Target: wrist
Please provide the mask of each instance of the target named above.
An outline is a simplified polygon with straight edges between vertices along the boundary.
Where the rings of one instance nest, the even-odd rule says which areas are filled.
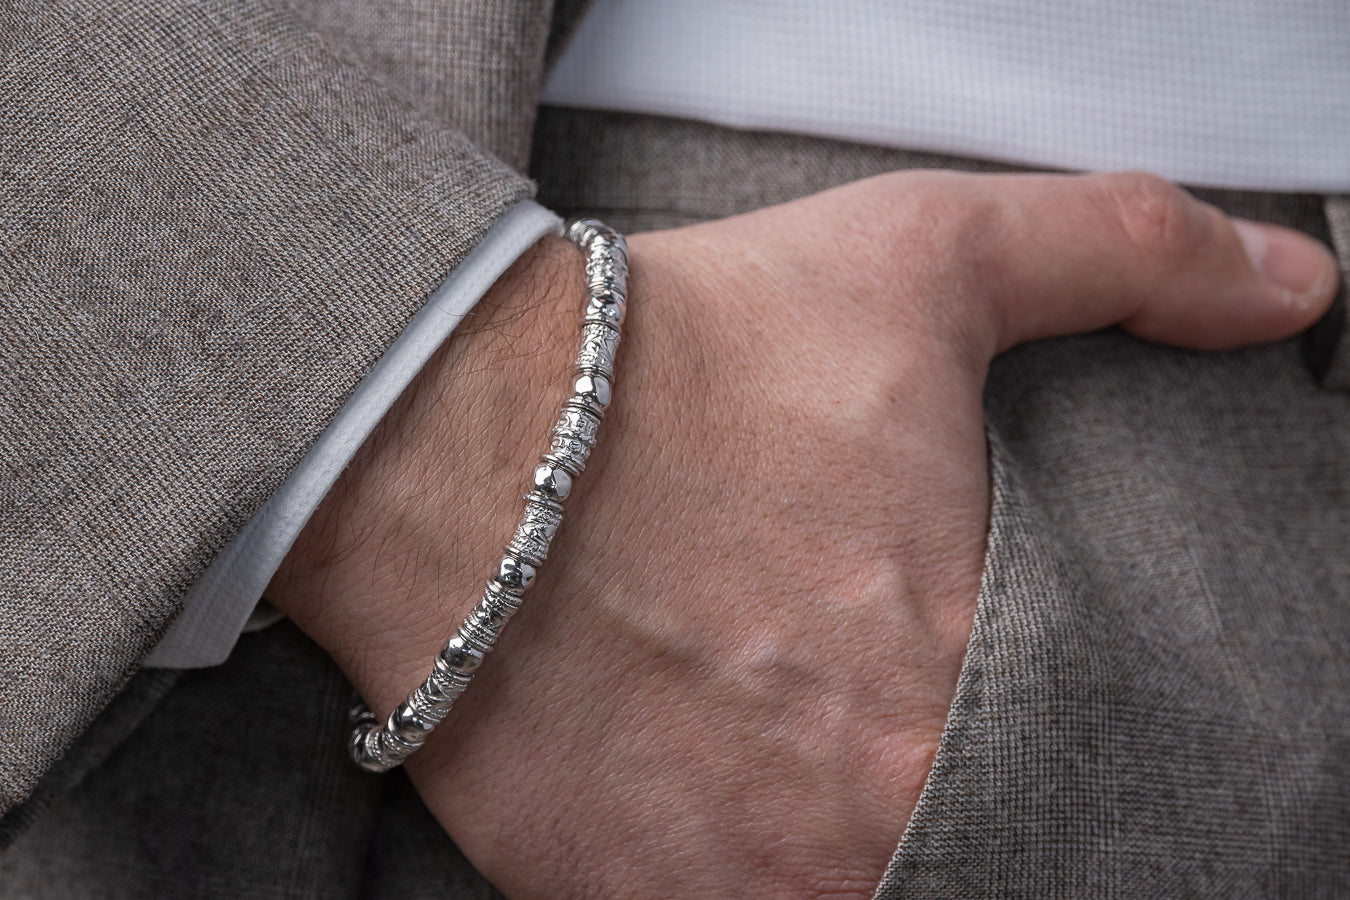
[[[532,247],[489,291],[386,416],[310,520],[270,584],[267,597],[330,653],[381,718],[424,677],[431,660],[474,602],[520,511],[520,489],[566,389],[583,281],[581,256],[563,238],[549,237]]]

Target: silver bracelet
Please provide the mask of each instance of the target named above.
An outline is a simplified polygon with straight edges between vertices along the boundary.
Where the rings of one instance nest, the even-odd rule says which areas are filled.
[[[525,508],[506,550],[479,601],[435,659],[430,674],[390,715],[383,727],[363,702],[352,709],[353,730],[349,748],[354,761],[368,772],[384,772],[399,765],[425,742],[430,733],[448,714],[455,700],[464,692],[511,617],[518,611],[562,520],[562,504],[594,445],[604,410],[609,405],[614,375],[614,360],[626,307],[627,250],[623,237],[595,219],[573,219],[565,226],[565,234],[584,254],[588,297],[581,325],[581,344],[576,358],[573,392],[561,407],[548,450],[534,470],[531,490],[524,496]]]

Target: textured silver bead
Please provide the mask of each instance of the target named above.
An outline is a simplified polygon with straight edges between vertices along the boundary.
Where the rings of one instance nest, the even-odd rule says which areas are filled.
[[[599,237],[618,237],[617,233],[602,222],[596,219],[587,217],[579,217],[569,221],[565,228],[565,233],[571,241],[585,252]]]
[[[552,440],[547,458],[558,463],[574,476],[581,472],[598,435],[599,419],[591,412],[569,406],[561,410],[554,428]]]
[[[391,767],[399,765],[422,745],[419,743],[412,743],[405,741],[395,732],[387,726],[376,733],[376,752],[379,758]]]
[[[582,329],[582,344],[576,359],[577,370],[583,373],[598,374],[610,380],[614,376],[615,357],[619,340],[619,331],[606,324],[585,322]]]
[[[472,672],[462,673],[449,670],[439,655],[433,661],[433,669],[423,684],[424,689],[430,697],[448,706],[464,692],[472,678]]]
[[[513,614],[518,611],[523,604],[523,596],[506,591],[494,581],[489,581],[485,587],[484,593],[480,600],[491,604],[498,608]]]
[[[563,403],[551,436],[549,448],[534,471],[522,515],[503,556],[475,606],[437,656],[426,679],[381,724],[363,703],[352,709],[353,730],[347,747],[353,759],[365,771],[382,772],[399,765],[422,745],[470,683],[512,616],[517,612],[562,522],[563,503],[595,444],[602,413],[610,402],[621,326],[626,313],[626,282],[629,263],[625,240],[598,220],[583,218],[568,222],[564,233],[583,253],[587,294],[572,393]]]
[[[527,502],[520,521],[508,546],[510,554],[536,567],[540,566],[547,557],[551,542],[562,520],[561,510],[535,500],[531,494],[531,500]]]
[[[451,704],[433,684],[433,677],[429,674],[426,680],[408,696],[407,701],[395,710],[406,710],[410,718],[425,724],[430,728],[441,722],[448,715]]]
[[[386,771],[388,767],[383,765],[375,756],[371,749],[370,744],[378,733],[378,726],[373,722],[358,724],[352,732],[348,744],[348,751],[354,762],[365,771],[376,773]]]
[[[621,326],[626,316],[626,299],[623,292],[592,293],[583,315],[583,323],[605,324],[617,329]]]
[[[625,239],[616,233],[597,234],[595,239],[585,248],[586,265],[612,263],[623,265],[623,273],[626,281],[629,261]]]
[[[356,700],[349,711],[349,720],[354,725],[374,724],[377,720],[376,716],[371,712],[364,702]]]
[[[627,259],[608,253],[593,256],[585,265],[586,285],[591,289],[610,291],[621,289],[626,284],[627,274]]]
[[[511,612],[504,610],[489,603],[485,599],[480,601],[461,624],[458,633],[465,641],[487,653],[495,644],[502,629],[511,616]]]

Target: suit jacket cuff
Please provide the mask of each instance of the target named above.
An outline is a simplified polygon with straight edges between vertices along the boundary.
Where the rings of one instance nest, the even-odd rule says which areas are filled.
[[[217,557],[185,598],[184,609],[143,665],[170,668],[193,668],[217,665],[226,660],[271,577],[320,502],[366,438],[435,351],[493,283],[531,244],[559,227],[559,217],[528,199],[511,208],[434,294],[374,366],[288,478]]]

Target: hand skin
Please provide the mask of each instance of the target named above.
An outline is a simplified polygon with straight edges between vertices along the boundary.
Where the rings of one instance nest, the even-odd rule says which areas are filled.
[[[1142,337],[1204,350],[1284,337],[1311,324],[1330,301],[1337,276],[1327,251],[1289,231],[1245,225],[1248,251],[1222,214],[1152,176],[979,176],[926,172],[881,176],[748,216],[630,238],[631,298],[613,405],[540,579],[471,688],[407,768],[423,799],[473,863],[509,896],[869,896],[918,800],[953,694],[977,598],[986,531],[988,479],[980,394],[990,358],[1017,342],[1119,324]],[[415,686],[477,596],[516,520],[525,483],[567,389],[582,299],[581,257],[560,238],[542,241],[499,282],[380,427],[309,525],[269,589],[269,596],[338,661],[381,717]],[[1251,253],[1285,286],[1257,273]]]

